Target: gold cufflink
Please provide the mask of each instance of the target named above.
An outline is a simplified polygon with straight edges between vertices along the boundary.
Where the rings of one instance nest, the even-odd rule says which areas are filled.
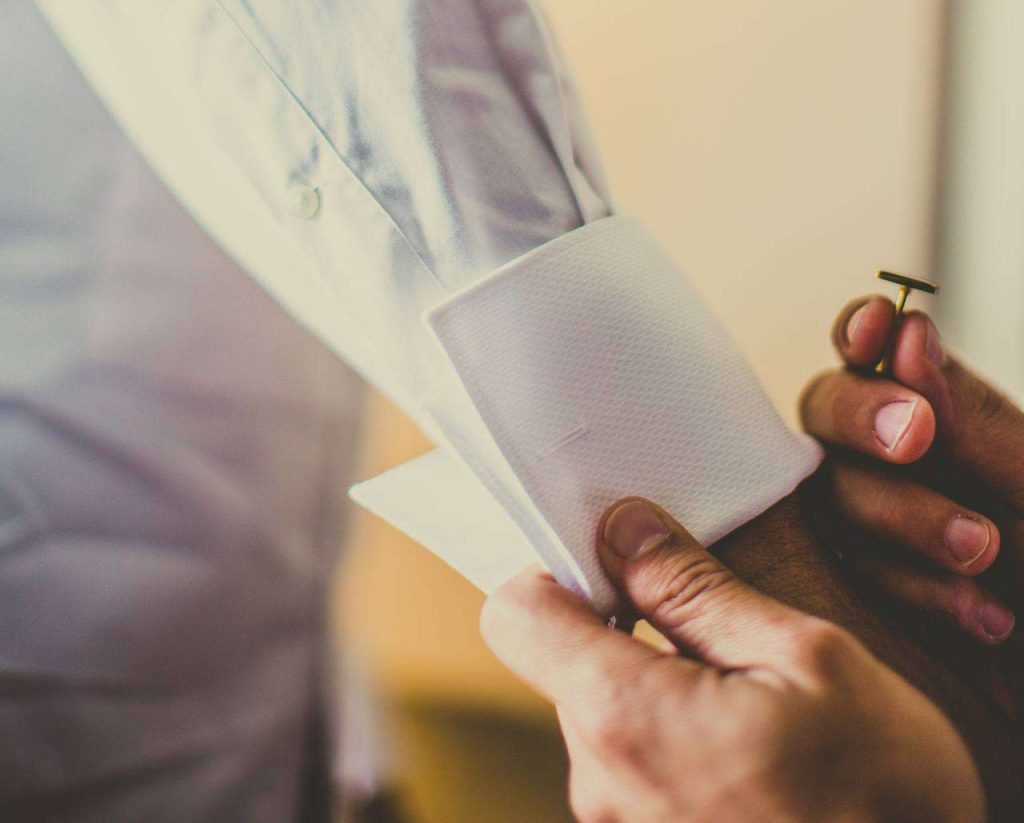
[[[911,290],[918,290],[934,295],[939,289],[938,285],[929,281],[912,277],[902,274],[879,270],[875,276],[879,279],[899,285],[899,291],[896,301],[894,322],[881,359],[875,368],[875,372],[880,375],[886,375],[890,374],[892,349],[899,329],[905,306]]]

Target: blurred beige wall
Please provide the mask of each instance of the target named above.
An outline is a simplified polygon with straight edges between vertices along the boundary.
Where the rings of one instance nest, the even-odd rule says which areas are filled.
[[[948,84],[942,169],[943,208],[937,247],[937,265],[942,284],[941,327],[945,340],[968,356],[973,366],[988,374],[1024,404],[1024,235],[1024,48],[1024,4],[1017,0],[955,0],[951,4],[951,34],[947,67]]]
[[[945,3],[940,0],[729,0],[552,0],[546,5],[577,75],[621,206],[646,220],[711,303],[757,369],[780,410],[791,416],[797,391],[812,371],[828,361],[825,335],[835,310],[851,296],[877,289],[871,275],[880,267],[919,273],[928,272]]]
[[[549,0],[546,6],[582,88],[621,208],[643,217],[701,289],[757,369],[780,410],[791,419],[796,392],[812,371],[829,362],[826,334],[835,310],[848,298],[877,288],[871,274],[878,266],[923,273],[928,270],[944,3],[939,0],[729,0]],[[481,595],[426,552],[360,511],[352,537],[353,557],[340,599],[339,618],[371,656],[392,695],[428,697],[537,713],[541,705],[506,675],[483,648],[475,630]],[[424,441],[398,413],[376,398],[371,404],[361,476],[368,476],[426,449]]]

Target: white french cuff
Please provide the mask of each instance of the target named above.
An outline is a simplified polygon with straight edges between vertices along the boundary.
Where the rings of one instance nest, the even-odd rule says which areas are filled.
[[[642,495],[663,505],[700,541],[709,546],[789,494],[822,461],[819,445],[785,426],[733,342],[655,240],[633,219],[617,215],[591,223],[515,260],[431,309],[426,318],[461,384],[428,402],[425,409],[448,441],[438,451],[353,488],[354,498],[428,547],[480,587],[490,590],[538,555],[561,583],[586,596],[606,614],[616,607],[616,595],[604,575],[595,551],[595,528],[605,507],[623,496]],[[478,419],[457,396],[465,392]]]

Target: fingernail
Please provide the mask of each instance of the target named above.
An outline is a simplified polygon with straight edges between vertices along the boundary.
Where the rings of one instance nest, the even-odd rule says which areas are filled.
[[[857,330],[866,313],[867,304],[861,307],[853,314],[848,322],[846,333],[846,340],[848,344],[853,342]]]
[[[944,366],[946,361],[946,353],[938,332],[934,324],[929,319],[925,345],[925,351],[926,355],[931,362],[940,367]]]
[[[916,401],[905,400],[892,402],[884,406],[877,412],[875,420],[875,434],[877,438],[890,453],[896,449],[906,432],[913,416],[916,405]]]
[[[969,565],[980,557],[986,549],[990,540],[990,533],[987,525],[962,515],[957,515],[948,524],[945,534],[945,542],[949,551],[961,565]]]
[[[980,624],[986,635],[995,640],[1004,640],[1011,632],[1015,624],[1015,618],[1013,614],[1001,606],[989,603],[982,608],[980,616]]]
[[[641,500],[630,500],[619,505],[606,519],[603,536],[604,544],[615,554],[624,558],[630,558],[663,544],[672,534],[650,504]]]

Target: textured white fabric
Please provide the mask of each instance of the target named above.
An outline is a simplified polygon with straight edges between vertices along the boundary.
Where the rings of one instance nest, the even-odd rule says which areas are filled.
[[[594,551],[594,530],[603,509],[620,497],[639,494],[665,505],[701,542],[710,545],[784,496],[820,463],[820,447],[810,438],[792,433],[783,423],[732,342],[664,252],[636,220],[612,216],[590,224],[539,248],[458,294],[430,313],[428,319],[497,445],[539,511],[577,563],[582,580],[575,581],[601,609],[615,603]]]
[[[431,402],[434,421],[463,460],[442,448],[354,487],[351,497],[440,556],[486,593],[540,556],[562,584],[588,597],[605,613],[615,609],[615,595],[596,562],[593,528],[605,506],[624,495],[641,494],[662,502],[708,545],[779,500],[818,465],[821,450],[813,440],[787,430],[726,335],[657,245],[635,221],[618,216],[593,223],[522,258],[440,306],[428,316],[482,417],[472,421],[455,396]],[[523,483],[522,497],[504,485],[503,464]],[[679,483],[678,477],[703,477],[702,483]]]

